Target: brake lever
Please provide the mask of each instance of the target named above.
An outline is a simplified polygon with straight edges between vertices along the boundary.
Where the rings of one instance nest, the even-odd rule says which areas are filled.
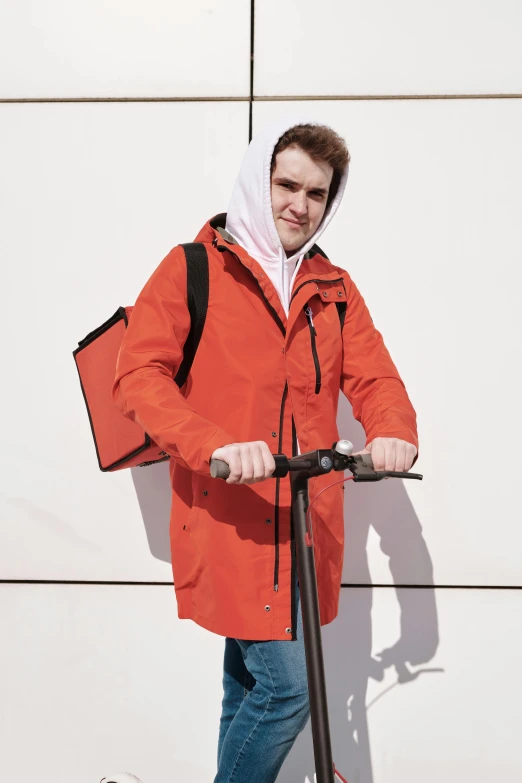
[[[354,482],[360,482],[379,481],[388,477],[423,480],[422,474],[408,472],[388,471],[375,471],[372,459],[370,454],[347,455],[339,455],[346,467],[352,472]]]

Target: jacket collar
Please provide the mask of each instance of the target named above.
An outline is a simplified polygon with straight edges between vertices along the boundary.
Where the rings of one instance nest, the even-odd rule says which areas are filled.
[[[293,285],[288,320],[282,305],[279,295],[258,261],[252,258],[243,247],[236,242],[225,229],[226,219],[226,213],[220,213],[212,218],[202,229],[197,236],[195,241],[211,243],[214,248],[224,248],[230,251],[252,274],[256,279],[265,297],[278,316],[287,333],[292,327],[301,308],[305,306],[310,296],[317,293],[318,289],[317,284],[323,283],[327,285],[340,278],[339,272],[315,245],[306,253],[300,266]]]

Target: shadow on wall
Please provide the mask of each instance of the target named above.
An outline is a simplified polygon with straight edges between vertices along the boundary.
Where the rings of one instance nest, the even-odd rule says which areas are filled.
[[[374,783],[367,715],[370,708],[378,709],[378,703],[391,689],[415,680],[422,674],[443,671],[423,666],[434,657],[439,640],[435,595],[432,563],[419,522],[402,481],[390,479],[374,485],[346,483],[345,523],[346,539],[343,582],[357,586],[342,588],[339,615],[334,622],[323,629],[323,645],[327,682],[333,753],[337,768],[352,783]],[[420,589],[399,588],[395,591],[400,610],[400,636],[390,647],[372,656],[372,593],[367,548],[370,526],[378,534],[382,551],[389,559],[389,567],[395,585],[426,585]],[[154,557],[170,563],[169,523],[171,496],[168,462],[144,469],[134,468],[132,474],[151,552]],[[307,779],[313,781],[314,761],[310,721],[298,738],[278,777],[278,783],[301,783]],[[353,441],[356,452],[364,447],[364,430],[353,418],[350,405],[341,393],[337,420],[340,436]],[[396,670],[396,682],[367,704],[366,697],[369,678],[382,681],[388,667]]]
[[[141,468],[131,468],[132,477],[145,527],[148,542],[151,554],[157,559],[171,563],[170,536],[170,529],[171,489],[169,471],[169,461]]]
[[[400,637],[387,648],[372,656],[372,598],[371,580],[366,549],[370,526],[379,534],[382,552],[389,558],[389,566],[395,586],[407,584],[433,586],[433,566],[419,522],[402,481],[390,479],[374,485],[346,483],[344,583],[358,585],[342,588],[339,613],[335,621],[322,630],[333,755],[336,767],[350,783],[374,783],[368,720],[369,709],[378,709],[378,701],[386,697],[390,690],[415,680],[424,673],[443,672],[441,668],[422,667],[435,656],[439,641],[435,590],[428,587],[418,589],[396,588],[395,592],[400,610]],[[309,723],[299,736],[278,777],[278,783],[301,783],[307,779],[313,781],[314,763],[311,727]],[[353,418],[350,405],[341,393],[339,401],[338,425],[340,437],[351,440],[357,452],[364,447],[364,431]],[[385,688],[369,704],[366,697],[369,679],[381,681],[389,667],[396,671],[395,684]]]

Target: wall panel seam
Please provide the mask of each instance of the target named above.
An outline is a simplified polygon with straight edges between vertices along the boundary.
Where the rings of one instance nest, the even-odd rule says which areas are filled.
[[[298,95],[276,96],[254,96],[253,100],[256,102],[299,101],[375,101],[398,100],[464,100],[503,99],[518,99],[522,98],[522,94],[494,94],[490,93],[486,94],[475,93],[473,94],[417,94],[413,95],[403,94],[373,95]]]
[[[43,98],[0,98],[0,103],[105,103],[103,102],[112,103],[169,102],[183,103],[204,102],[250,102],[251,96],[185,96],[183,97],[95,97]]]
[[[254,28],[255,24],[255,0],[251,0],[250,15],[251,19],[250,38],[250,70],[249,74],[250,80],[249,109],[249,130],[248,143],[251,143],[253,132],[253,112],[254,90],[254,68],[255,32]]]
[[[432,94],[402,95],[398,94],[388,95],[299,95],[277,96],[256,96],[252,94],[245,96],[195,96],[173,97],[94,97],[84,98],[80,97],[64,98],[0,98],[0,103],[7,104],[34,103],[106,103],[174,102],[179,103],[208,102],[248,102],[251,106],[253,102],[334,101],[400,101],[423,100],[505,100],[522,99],[522,94],[480,94]]]

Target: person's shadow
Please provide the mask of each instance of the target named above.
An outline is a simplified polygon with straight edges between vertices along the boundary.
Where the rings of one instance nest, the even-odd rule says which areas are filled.
[[[441,668],[422,667],[435,656],[439,640],[432,562],[422,533],[422,529],[402,481],[391,479],[374,484],[345,483],[345,549],[343,579],[338,618],[322,629],[324,659],[328,693],[328,702],[333,755],[337,768],[349,783],[374,783],[367,715],[369,709],[391,690],[426,674],[442,672]],[[171,498],[168,462],[131,470],[151,552],[154,557],[170,563],[169,523]],[[372,656],[372,590],[394,590],[400,610],[400,636],[390,646]],[[307,726],[298,737],[278,776],[278,783],[302,783],[314,780],[314,759],[310,720]],[[379,534],[382,553],[388,558],[394,585],[424,585],[418,589],[406,587],[385,587],[373,588],[366,551],[370,527]],[[364,447],[364,430],[353,418],[351,408],[344,395],[340,394],[337,422],[340,437],[351,440],[357,452]],[[388,668],[395,670],[396,680],[368,703],[366,697],[369,679],[382,681]],[[413,470],[421,473],[416,464]]]
[[[441,673],[444,669],[421,666],[434,657],[439,641],[438,625],[432,563],[420,525],[402,480],[390,479],[374,484],[355,484],[347,481],[345,496],[345,558],[338,618],[322,629],[323,648],[333,757],[338,771],[351,783],[374,783],[367,713],[388,692],[429,673]],[[390,646],[372,656],[372,609],[373,589],[394,591],[400,610],[400,636]],[[298,737],[278,776],[278,783],[300,783],[314,780],[314,759],[310,720],[306,728]],[[395,587],[372,588],[366,549],[371,525],[380,537],[381,550],[388,558],[394,585],[425,585],[421,588]],[[356,451],[363,450],[365,441],[363,428],[353,419],[350,404],[341,393],[337,421],[340,437],[353,441]],[[382,681],[387,668],[395,669],[395,681],[367,703],[368,679]],[[422,472],[416,465],[412,471]]]

